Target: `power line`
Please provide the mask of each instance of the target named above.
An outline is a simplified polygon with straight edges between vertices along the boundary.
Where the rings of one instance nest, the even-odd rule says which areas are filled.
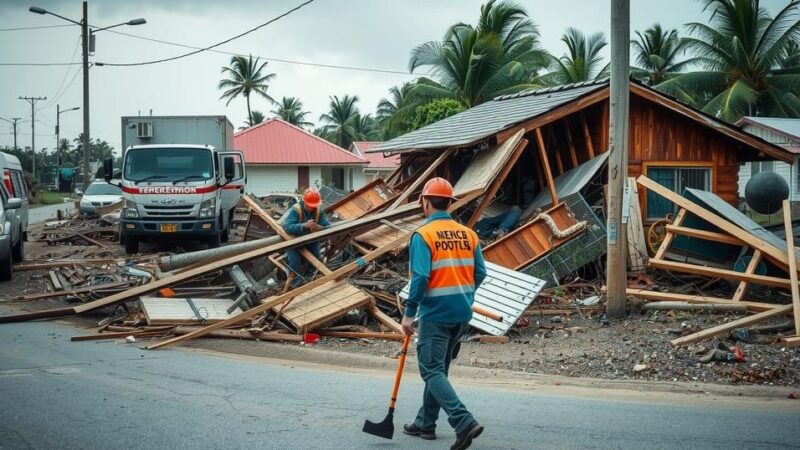
[[[31,30],[44,29],[53,28],[66,27],[70,27],[74,25],[70,24],[65,24],[64,25],[60,25],[38,26],[24,27],[8,28],[0,29],[0,32],[13,31]]]
[[[56,63],[36,63],[24,62],[22,63],[0,63],[0,66],[65,66],[80,65],[83,63],[76,62],[64,63],[60,62]]]
[[[346,66],[291,60],[253,55],[260,59],[276,62],[299,65],[317,67],[347,70],[373,72],[406,75],[413,75],[407,72],[387,69],[372,68],[353,66]],[[148,41],[185,48],[194,49],[201,49],[203,48],[194,46],[173,42],[132,34],[114,30],[107,30],[111,33]],[[247,54],[211,49],[207,51],[234,56],[247,56]]]
[[[227,43],[244,36],[271,24],[282,18],[287,16],[309,4],[316,0],[306,0],[306,1],[284,13],[268,21],[242,33],[220,42],[194,51],[173,57],[135,63],[103,63],[97,62],[96,65],[101,66],[101,65],[108,66],[123,67],[149,65],[180,59],[212,49]]]
[[[58,99],[62,93],[61,90],[64,84],[68,77],[72,66],[68,66],[66,70],[59,86],[56,91],[53,95],[54,98],[43,106],[39,108],[39,110],[47,108],[53,105]],[[79,47],[81,42],[80,36],[77,40],[71,59],[71,62],[74,62]]]

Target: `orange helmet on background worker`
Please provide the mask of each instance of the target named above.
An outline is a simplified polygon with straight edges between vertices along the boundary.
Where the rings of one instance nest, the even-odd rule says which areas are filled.
[[[439,177],[436,177],[426,182],[419,199],[420,204],[422,203],[422,199],[426,197],[438,197],[453,200],[457,200],[453,195],[453,188],[450,182],[443,178]]]
[[[322,201],[321,196],[319,192],[316,188],[310,187],[304,191],[302,198],[304,205],[310,208],[317,208],[321,205]]]

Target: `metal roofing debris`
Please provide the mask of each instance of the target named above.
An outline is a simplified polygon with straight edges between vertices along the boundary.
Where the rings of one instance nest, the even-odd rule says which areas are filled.
[[[503,267],[486,261],[487,277],[475,293],[475,305],[502,316],[502,323],[477,313],[473,314],[470,325],[480,330],[496,336],[505,335],[508,331],[517,321],[522,314],[538,295],[544,287],[545,281],[535,277]],[[399,294],[403,300],[407,300],[409,287],[407,284]]]
[[[566,198],[578,192],[586,186],[598,173],[604,165],[608,157],[609,153],[605,152],[594,158],[581,164],[580,165],[561,174],[554,180],[559,198]],[[542,208],[552,203],[548,190],[542,190],[532,202],[528,209]]]
[[[594,83],[577,87],[566,86],[559,89],[553,88],[512,97],[511,96],[486,102],[462,112],[373,147],[371,151],[395,151],[447,147],[471,144],[521,122],[545,113],[555,108],[568,103],[605,87],[607,84]]]
[[[492,100],[503,100],[531,95],[538,95],[571,89],[580,87],[600,85],[608,85],[610,78],[606,77],[598,80],[592,80],[549,87],[536,89],[529,89],[517,93],[504,95],[496,97]]]
[[[683,195],[686,198],[713,211],[721,217],[731,222],[757,238],[770,244],[785,253],[787,252],[787,244],[785,240],[778,237],[748,217],[715,194],[710,192],[690,188],[686,188]],[[796,258],[800,260],[800,252],[795,251]]]
[[[754,117],[746,116],[736,124],[739,125],[746,123],[751,123],[755,125],[761,125],[779,132],[793,139],[800,141],[800,119],[765,117]]]

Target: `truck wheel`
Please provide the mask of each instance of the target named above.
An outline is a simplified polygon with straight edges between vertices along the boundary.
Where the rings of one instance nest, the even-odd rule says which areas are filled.
[[[224,229],[221,234],[220,241],[223,243],[227,243],[229,240],[229,236],[230,232],[229,228]]]
[[[4,260],[0,261],[0,281],[11,281],[13,274],[13,268],[11,255],[8,255]]]
[[[12,257],[13,261],[18,263],[24,261],[24,241],[21,235],[18,241],[12,248]]]
[[[125,238],[124,243],[126,254],[130,254],[129,255],[138,253],[139,249],[139,241],[137,237],[133,236],[129,236]]]

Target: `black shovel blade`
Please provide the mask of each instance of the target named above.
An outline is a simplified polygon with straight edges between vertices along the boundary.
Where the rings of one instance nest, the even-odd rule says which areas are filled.
[[[387,439],[392,439],[394,431],[393,418],[393,413],[390,411],[382,422],[376,423],[366,420],[363,427],[363,432]]]

